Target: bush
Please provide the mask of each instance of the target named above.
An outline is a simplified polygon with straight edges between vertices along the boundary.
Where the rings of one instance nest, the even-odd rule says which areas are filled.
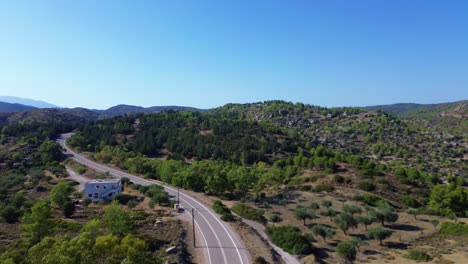
[[[241,203],[237,204],[231,208],[231,210],[240,216],[247,219],[252,220],[259,222],[263,222],[264,220],[262,211],[256,209],[248,205]]]
[[[335,183],[342,184],[340,183],[344,183],[345,179],[343,176],[339,175],[334,175],[333,180],[334,178]]]
[[[405,205],[412,208],[416,208],[421,206],[421,204],[416,200],[412,197],[408,195],[401,195],[400,197],[400,201]]]
[[[86,168],[83,166],[79,166],[76,170],[76,171],[78,174],[82,174],[86,172]]]
[[[231,212],[229,208],[228,208],[219,200],[215,200],[214,202],[213,200],[213,205],[212,207],[215,212],[221,215],[221,220],[228,222],[233,222],[235,219]]]
[[[274,243],[283,249],[287,252],[293,254],[308,254],[312,252],[311,246],[307,239],[303,236],[299,229],[299,228],[288,225],[289,226],[269,226],[266,228],[266,232]]]
[[[85,198],[83,201],[83,206],[86,207],[93,202],[92,201],[90,198]]]
[[[214,202],[213,200],[213,205],[212,207],[215,212],[221,215],[228,213],[230,214],[231,213],[229,209],[219,200],[215,200]]]
[[[233,213],[228,212],[230,213],[225,213],[221,215],[221,220],[225,221],[226,222],[231,222],[235,221],[235,219],[233,215],[231,214]]]
[[[375,195],[369,194],[364,194],[362,195],[363,201],[364,203],[371,206],[377,206],[380,201],[383,199]]]
[[[317,185],[310,190],[313,192],[332,192],[336,189],[333,186],[325,184],[319,184]]]
[[[63,205],[63,213],[66,218],[70,218],[72,216],[75,211],[75,204],[71,201],[65,201]]]
[[[256,258],[254,262],[254,264],[266,264],[270,263],[266,261],[263,257],[260,256]]]
[[[362,195],[358,194],[354,194],[352,197],[352,200],[357,201],[363,201],[364,199]]]
[[[13,223],[17,222],[21,214],[21,212],[13,206],[9,205],[0,210],[0,216],[8,223]]]
[[[337,248],[337,255],[346,260],[351,262],[355,260],[356,258],[357,251],[355,245],[351,242],[342,241],[338,243]]]
[[[443,235],[455,236],[468,235],[468,225],[467,225],[463,223],[459,223],[443,222],[441,226],[439,232]]]
[[[132,209],[136,207],[138,204],[139,203],[135,200],[130,200],[127,204],[128,207]]]
[[[273,214],[269,217],[269,221],[274,223],[282,221],[281,217],[277,214]]]
[[[358,186],[359,189],[370,192],[375,190],[375,185],[369,182],[365,181],[361,182],[360,182]]]
[[[418,262],[427,262],[433,259],[432,258],[432,257],[423,251],[419,250],[417,250],[411,249],[413,250],[409,250],[407,254],[404,255],[405,258],[417,261]]]

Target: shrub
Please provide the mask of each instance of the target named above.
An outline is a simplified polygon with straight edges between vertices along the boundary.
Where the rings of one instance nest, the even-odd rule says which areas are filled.
[[[135,200],[130,200],[127,204],[128,207],[131,208],[135,208],[138,204],[139,203]]]
[[[455,236],[468,235],[468,225],[467,225],[463,223],[459,223],[443,222],[441,226],[439,232],[443,235]]]
[[[260,256],[256,258],[254,262],[254,264],[266,264],[270,263],[266,261],[263,257]]]
[[[351,262],[355,260],[356,258],[357,251],[354,243],[346,241],[342,241],[338,243],[337,248],[337,255],[346,260]]]
[[[65,201],[63,205],[63,213],[66,218],[70,218],[73,214],[75,210],[75,204],[71,201]]]
[[[309,208],[313,210],[317,210],[321,208],[320,207],[318,203],[316,202],[312,202],[309,207]]]
[[[416,200],[412,197],[408,195],[401,195],[400,197],[400,201],[405,205],[412,208],[416,208],[420,206],[421,204]]]
[[[240,216],[247,219],[252,220],[259,222],[263,222],[264,221],[262,211],[256,209],[248,205],[241,203],[237,204],[231,208],[231,210]]]
[[[359,189],[370,192],[375,190],[375,185],[369,182],[365,181],[361,182],[360,182],[358,186]]]
[[[427,262],[433,259],[432,258],[432,257],[425,252],[420,250],[416,250],[412,249],[413,250],[409,250],[407,254],[404,255],[405,258],[417,261],[418,262]]]
[[[83,206],[86,207],[93,202],[92,201],[90,198],[85,198],[83,201]]]
[[[332,201],[326,200],[322,202],[322,205],[327,208],[329,208],[334,204],[331,202]]]
[[[226,222],[231,222],[235,221],[235,219],[233,215],[229,212],[230,213],[226,213],[222,214],[221,219],[222,220]]]
[[[269,217],[269,221],[274,223],[282,221],[281,217],[277,214],[273,214]]]
[[[266,228],[266,232],[274,243],[283,249],[287,252],[293,254],[307,254],[311,253],[312,249],[310,244],[306,238],[302,234],[299,229],[299,228],[288,225],[289,226],[269,226]]]
[[[231,212],[231,210],[224,205],[220,200],[215,200],[214,202],[213,200],[213,205],[212,207],[216,213],[220,214],[221,216],[221,220],[228,222],[233,222],[235,219]]]
[[[79,166],[76,170],[76,171],[78,174],[82,174],[86,172],[86,168],[83,166]]]
[[[231,213],[229,209],[219,200],[215,200],[212,207],[215,212],[221,215],[229,213],[229,214]]]
[[[364,199],[362,195],[358,194],[354,194],[352,197],[352,200],[357,201],[363,201]]]
[[[345,180],[343,176],[339,175],[334,175],[334,176],[333,178],[335,182],[339,184],[344,183]]]
[[[369,194],[364,194],[362,195],[363,201],[364,203],[369,205],[372,206],[377,206],[378,204],[378,203],[383,199],[375,195]]]
[[[8,223],[13,223],[17,222],[21,212],[13,206],[9,205],[0,210],[0,216]]]

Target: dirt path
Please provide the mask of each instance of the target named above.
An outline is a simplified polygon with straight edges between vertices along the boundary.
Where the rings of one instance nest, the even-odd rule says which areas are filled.
[[[66,166],[66,169],[70,176],[69,175],[69,179],[71,179],[79,183],[76,187],[79,191],[84,190],[84,184],[91,180],[79,174],[74,171],[70,167]]]

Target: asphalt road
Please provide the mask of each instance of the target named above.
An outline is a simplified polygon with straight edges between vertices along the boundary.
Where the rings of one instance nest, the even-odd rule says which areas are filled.
[[[204,204],[195,198],[181,191],[179,195],[181,207],[185,209],[184,213],[190,214],[193,207],[195,210],[196,241],[197,247],[203,248],[206,263],[213,264],[219,264],[223,263],[230,264],[248,264],[252,263],[248,252],[242,242],[237,233],[233,231],[231,227],[220,219],[218,215],[214,213],[210,207]],[[61,137],[57,140],[66,151],[66,154],[78,162],[83,164],[98,171],[104,172],[108,172],[117,178],[126,177],[136,184],[147,185],[157,184],[162,185],[169,194],[173,196],[177,196],[177,189],[166,185],[156,181],[144,179],[92,161],[83,156],[71,150],[65,143],[67,139],[73,135],[73,133],[69,133],[59,136]]]

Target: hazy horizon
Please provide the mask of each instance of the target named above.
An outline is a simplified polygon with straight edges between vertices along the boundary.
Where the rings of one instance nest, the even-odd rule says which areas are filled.
[[[21,1],[0,3],[0,35],[5,40],[0,42],[0,94],[40,100],[64,107],[80,107],[103,109],[119,104],[148,106],[159,105],[182,105],[206,109],[230,103],[256,102],[275,99],[331,107],[376,105],[412,102],[426,104],[458,101],[468,97],[468,34],[467,2],[442,3],[429,1],[395,1],[389,2],[359,1],[336,3],[327,1],[284,3],[265,1],[238,1],[231,3],[188,1],[183,2],[121,1],[95,1],[63,2],[47,1],[36,3]]]

